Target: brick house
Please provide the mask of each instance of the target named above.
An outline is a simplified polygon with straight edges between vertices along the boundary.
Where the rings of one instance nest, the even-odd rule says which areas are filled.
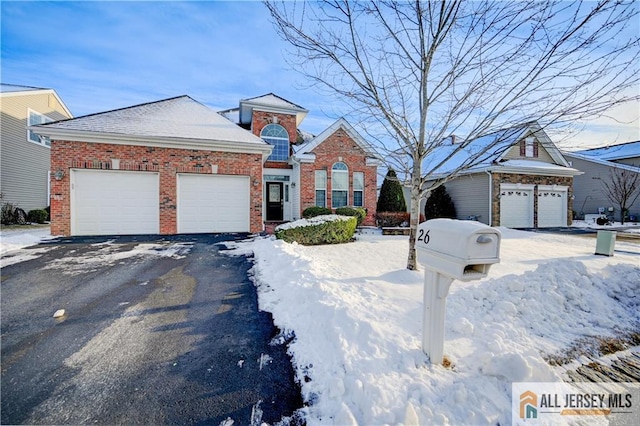
[[[293,154],[298,138],[298,126],[307,114],[306,110],[279,97],[271,94],[239,102],[241,108],[218,113],[187,96],[183,96],[31,127],[36,133],[51,138],[51,231],[53,235],[91,235],[262,232],[265,221],[285,221],[299,218],[303,207],[312,201],[300,199],[300,194],[308,194],[310,182],[316,183],[310,168],[303,170]],[[346,149],[345,155],[335,151],[335,163],[342,157],[349,173],[348,198],[355,190],[364,206],[373,206],[371,216],[375,213],[375,183],[376,167],[368,157],[373,152],[345,121],[341,121],[332,134],[309,140],[309,145],[317,139],[312,152],[305,151],[307,161],[316,153],[324,153],[325,144],[333,149]],[[236,123],[226,119],[235,112],[238,119]],[[360,180],[371,187],[361,188]],[[325,156],[318,166],[325,167]],[[354,146],[360,148],[359,156],[354,150]]]
[[[573,195],[573,178],[582,173],[571,166],[543,129],[536,122],[496,132],[471,141],[465,148],[454,153],[458,147],[455,137],[447,144],[434,151],[425,161],[431,164],[443,163],[433,174],[434,180],[448,176],[477,153],[483,152],[474,166],[460,172],[457,177],[446,183],[446,189],[454,202],[459,220],[473,218],[492,226],[502,226],[514,228],[534,228],[567,226],[572,223]],[[424,199],[421,206],[424,211]],[[428,169],[427,163],[423,169]]]

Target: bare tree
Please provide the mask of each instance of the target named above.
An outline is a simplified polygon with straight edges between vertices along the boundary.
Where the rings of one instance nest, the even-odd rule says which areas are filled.
[[[617,168],[611,170],[609,180],[602,180],[604,191],[609,200],[620,208],[621,216],[621,223],[624,224],[625,218],[625,214],[628,210],[633,205],[640,195],[640,170],[634,171],[627,169]]]
[[[537,121],[544,127],[599,114],[612,106],[638,98],[640,42],[636,31],[629,33],[629,28],[638,20],[638,5],[631,1],[568,2],[564,1],[529,2],[525,1],[352,1],[326,0],[317,2],[265,1],[277,31],[294,48],[289,57],[290,65],[307,77],[311,84],[345,102],[368,136],[375,140],[385,159],[400,175],[404,174],[411,185],[411,231],[407,268],[416,269],[415,244],[421,198],[426,193],[482,160],[509,132],[500,133],[494,144],[481,149],[471,149],[470,142],[478,137],[527,122]],[[448,176],[434,181],[432,175],[453,155],[463,159]],[[457,134],[460,142],[442,151],[448,137]]]

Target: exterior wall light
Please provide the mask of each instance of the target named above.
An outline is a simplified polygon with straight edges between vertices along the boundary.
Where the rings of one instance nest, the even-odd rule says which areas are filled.
[[[54,173],[54,178],[59,181],[63,179],[65,175],[65,172],[60,168],[58,168]]]

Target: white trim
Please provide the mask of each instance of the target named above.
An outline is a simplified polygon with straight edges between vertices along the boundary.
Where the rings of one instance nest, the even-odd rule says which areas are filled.
[[[36,126],[30,126],[39,134],[47,135],[53,140],[61,140],[77,142],[100,143],[120,145],[149,146],[166,148],[187,149],[194,149],[198,150],[230,152],[263,154],[263,161],[269,156],[273,148],[271,144],[236,141],[192,139],[187,138],[138,136],[112,133],[99,133],[65,130]]]

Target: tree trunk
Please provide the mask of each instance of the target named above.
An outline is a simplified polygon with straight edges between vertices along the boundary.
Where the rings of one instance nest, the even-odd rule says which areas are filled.
[[[420,161],[414,161],[411,182],[411,198],[410,221],[409,248],[407,264],[407,269],[412,270],[418,270],[415,245],[417,232],[420,216],[420,196],[422,179],[421,178],[421,166]]]

